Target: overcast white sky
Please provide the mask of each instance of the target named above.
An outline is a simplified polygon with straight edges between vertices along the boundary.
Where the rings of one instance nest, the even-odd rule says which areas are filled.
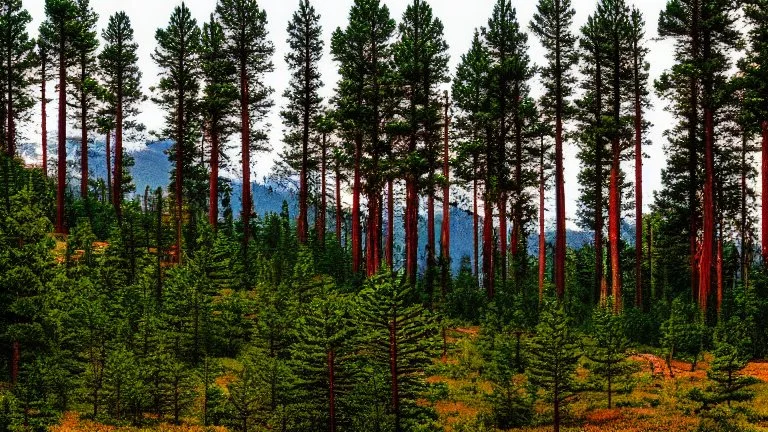
[[[150,86],[157,84],[158,69],[150,57],[155,45],[155,29],[166,26],[173,8],[181,3],[173,0],[91,0],[93,8],[99,15],[99,35],[106,24],[109,16],[123,9],[131,18],[139,48],[140,67],[143,72],[143,87],[148,95]],[[259,4],[267,12],[269,36],[275,45],[275,71],[265,79],[275,90],[274,97],[276,104],[270,117],[272,146],[276,149],[269,155],[256,155],[254,168],[258,180],[269,173],[276,155],[281,147],[282,127],[278,113],[289,75],[283,59],[287,49],[286,38],[286,26],[298,4],[298,0],[260,0]],[[435,15],[444,22],[445,36],[449,46],[451,74],[470,44],[474,29],[486,25],[495,0],[431,0]],[[662,132],[671,125],[672,119],[664,110],[665,104],[653,96],[654,107],[646,116],[653,124],[649,137],[653,143],[644,151],[651,157],[644,162],[644,192],[646,206],[651,202],[652,192],[660,187],[660,171],[664,164]],[[337,80],[336,66],[328,52],[331,34],[336,28],[345,26],[352,0],[314,0],[314,5],[321,16],[326,51],[321,66],[325,87],[321,93],[326,97],[331,95]],[[567,142],[565,151],[567,214],[573,216],[576,210],[578,161],[574,144]],[[668,41],[650,41],[651,52],[649,58],[652,80],[672,64],[672,44]],[[630,4],[634,3],[644,12],[649,40],[655,39],[658,16],[667,0],[628,0]],[[162,124],[162,114],[154,104],[148,101],[142,108],[140,119],[151,130],[157,130]],[[215,0],[190,0],[186,3],[199,23],[207,20],[215,5]],[[33,19],[29,33],[36,37],[37,29],[44,18],[44,0],[23,0]],[[595,8],[597,0],[572,0],[576,11],[574,31],[578,30]],[[513,0],[512,4],[517,9],[518,19],[526,30],[535,10],[536,0]],[[399,21],[410,0],[382,0],[390,9],[391,16]],[[543,63],[543,51],[535,36],[531,35],[529,41],[532,60],[538,64]],[[32,140],[39,135],[36,126],[30,124],[24,134]],[[49,108],[49,128],[54,127],[55,103]],[[632,164],[626,163],[625,170],[633,170]],[[538,85],[533,83],[534,93],[539,93]]]

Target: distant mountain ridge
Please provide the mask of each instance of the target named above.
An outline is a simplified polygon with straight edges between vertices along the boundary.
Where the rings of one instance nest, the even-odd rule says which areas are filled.
[[[142,193],[148,185],[152,190],[158,187],[167,188],[170,176],[171,165],[165,152],[172,144],[168,141],[160,141],[147,144],[127,150],[135,160],[132,174],[137,193]],[[253,196],[255,211],[260,214],[279,213],[282,209],[283,202],[287,202],[290,216],[295,217],[298,211],[298,196],[294,191],[275,183],[252,183]],[[463,256],[472,258],[474,254],[472,233],[473,223],[472,214],[452,205],[451,210],[451,255],[453,259],[452,267],[457,270]],[[91,177],[106,179],[105,145],[103,141],[97,141],[89,147],[89,169]],[[569,230],[565,231],[568,248],[578,249],[592,243],[594,236],[592,231]],[[424,263],[426,259],[426,246],[427,230],[425,217],[421,217],[419,223],[419,262]],[[233,179],[232,209],[234,214],[239,215],[241,208],[241,183]],[[68,141],[68,160],[76,163],[80,159],[79,141]],[[623,221],[621,229],[621,237],[630,244],[634,244],[634,226]],[[395,222],[396,253],[403,250],[404,224]],[[27,160],[39,160],[31,144],[20,146],[21,155]],[[538,256],[538,234],[531,234],[528,240],[528,254]],[[439,243],[442,215],[439,210],[436,215],[436,237]],[[549,229],[545,234],[547,245],[554,244],[555,231]],[[50,158],[56,158],[55,148],[51,148]],[[334,219],[330,218],[329,223],[334,223]],[[398,212],[402,216],[402,208]]]

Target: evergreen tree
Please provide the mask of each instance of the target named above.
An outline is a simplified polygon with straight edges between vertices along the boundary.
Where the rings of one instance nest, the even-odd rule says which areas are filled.
[[[666,361],[671,375],[674,375],[671,364],[673,358],[677,356],[682,356],[692,361],[692,366],[691,370],[695,370],[696,365],[703,348],[703,326],[691,310],[690,304],[686,304],[679,298],[673,301],[671,306],[669,318],[661,324],[661,334],[660,345],[665,350],[666,356]]]
[[[382,270],[373,278],[368,280],[364,289],[358,296],[358,322],[365,354],[372,367],[378,370],[389,371],[387,381],[390,392],[387,412],[394,417],[394,431],[412,430],[424,409],[417,404],[417,400],[425,391],[424,368],[430,363],[436,349],[436,324],[430,315],[419,305],[408,300],[412,298],[412,288],[401,280],[399,275]]]
[[[571,328],[570,321],[561,305],[549,305],[540,315],[540,320],[530,346],[531,358],[528,372],[529,380],[535,385],[545,390],[553,404],[554,412],[554,428],[555,432],[559,431],[561,419],[561,409],[575,394],[578,390],[578,385],[575,381],[575,369],[580,356],[575,332]]]
[[[384,138],[384,126],[388,118],[386,109],[391,97],[391,62],[392,48],[390,43],[395,27],[395,21],[390,18],[389,9],[377,0],[356,0],[351,8],[346,29],[339,28],[332,34],[331,53],[338,63],[341,77],[337,85],[336,105],[342,131],[353,146],[353,166],[354,172],[352,194],[352,269],[354,274],[361,270],[362,250],[362,229],[360,217],[361,196],[364,191],[367,198],[368,214],[366,242],[366,273],[369,277],[377,272],[380,261],[380,199],[384,181],[382,160],[389,152],[388,143]],[[365,186],[361,181],[365,172]]]
[[[210,145],[209,154],[209,164],[210,170],[209,185],[208,212],[210,225],[216,230],[218,223],[220,189],[219,184],[219,169],[227,166],[228,159],[226,142],[235,130],[235,125],[231,119],[235,114],[235,103],[238,98],[235,66],[226,50],[226,38],[222,26],[213,14],[208,22],[203,25],[201,40],[201,52],[200,56],[202,73],[205,85],[201,102],[204,133]]]
[[[436,174],[439,145],[440,98],[439,86],[448,81],[448,47],[443,36],[443,23],[433,13],[431,6],[422,0],[415,0],[408,5],[398,28],[400,38],[392,46],[394,64],[398,75],[398,84],[404,93],[402,115],[407,126],[403,133],[407,138],[407,151],[402,157],[403,166],[399,168],[406,183],[405,236],[406,273],[410,282],[415,284],[418,250],[419,192],[423,189],[428,197],[428,253],[428,272],[432,271],[435,261],[434,220],[434,197],[437,180]]]
[[[89,129],[93,122],[93,112],[95,108],[98,83],[96,79],[96,53],[99,44],[97,36],[96,27],[98,16],[90,5],[89,0],[76,0],[77,11],[74,18],[77,25],[77,32],[73,40],[74,64],[76,71],[71,78],[73,84],[70,88],[71,105],[77,107],[79,112],[75,113],[74,117],[81,132],[81,178],[80,193],[82,198],[86,199],[88,195],[88,151]]]
[[[226,40],[226,51],[237,70],[239,84],[242,175],[242,220],[245,246],[250,240],[250,220],[253,209],[253,203],[251,197],[250,153],[254,151],[261,152],[269,150],[266,125],[259,129],[259,124],[263,122],[272,104],[270,96],[274,90],[264,83],[264,75],[274,70],[271,59],[274,49],[272,42],[268,40],[266,27],[267,23],[266,12],[260,8],[255,0],[219,0],[216,6],[216,14],[223,29]]]
[[[286,54],[285,60],[293,74],[284,95],[288,102],[287,106],[280,113],[287,128],[285,140],[290,149],[284,156],[291,167],[299,172],[299,212],[297,226],[299,244],[307,244],[309,227],[308,218],[308,181],[310,165],[317,165],[316,151],[310,149],[310,140],[317,127],[314,123],[319,112],[322,99],[317,92],[322,85],[318,64],[322,56],[323,48],[322,29],[319,23],[320,17],[308,0],[302,0],[288,25],[288,45],[291,51]]]
[[[21,0],[5,0],[0,7],[0,55],[2,66],[0,70],[0,143],[0,148],[4,149],[9,156],[15,157],[19,133],[16,123],[28,119],[28,112],[35,102],[31,94],[32,75],[35,64],[35,41],[30,38],[25,27],[32,21],[30,14],[23,8]]]
[[[473,239],[474,253],[473,260],[475,277],[479,272],[478,229],[479,225],[478,202],[478,183],[487,177],[483,169],[487,170],[487,164],[484,164],[487,135],[487,112],[490,108],[489,104],[487,80],[490,68],[487,50],[483,45],[476,29],[470,49],[462,58],[457,70],[452,87],[452,94],[455,105],[459,111],[456,117],[454,128],[458,138],[456,159],[453,164],[457,176],[463,181],[471,184],[471,192],[473,204]]]
[[[745,57],[739,64],[744,76],[746,91],[746,97],[740,102],[745,105],[749,114],[745,120],[748,122],[747,130],[751,132],[759,128],[761,136],[761,160],[766,162],[761,163],[760,184],[764,190],[768,190],[768,145],[768,23],[768,4],[761,0],[745,1],[743,10],[746,18],[751,25],[749,32],[747,33],[748,49]],[[763,194],[761,200],[761,212],[760,217],[762,232],[768,234],[768,194]],[[761,235],[761,252],[764,262],[768,262],[768,235]]]
[[[59,96],[58,100],[57,177],[57,197],[55,231],[63,234],[66,230],[64,216],[66,173],[66,128],[68,68],[75,63],[76,59],[75,41],[81,29],[77,20],[78,12],[77,5],[71,0],[46,0],[45,7],[46,19],[40,26],[40,37],[44,46],[48,48],[52,63],[56,64]]]
[[[631,374],[636,370],[627,360],[628,341],[625,335],[626,320],[623,314],[616,315],[612,311],[612,298],[608,298],[605,304],[597,307],[592,316],[592,336],[588,339],[585,349],[585,354],[589,361],[587,366],[591,373],[590,378],[594,378],[594,383],[598,388],[607,392],[608,408],[612,408],[612,398],[617,386],[622,384],[626,387],[630,385]]]
[[[291,348],[293,364],[297,378],[297,408],[302,417],[301,427],[305,430],[321,430],[336,431],[349,423],[352,416],[348,401],[354,376],[354,343],[356,334],[350,319],[351,305],[348,298],[338,293],[332,282],[327,277],[323,277],[320,288],[309,305],[307,314],[301,317],[297,329],[297,341]]]
[[[123,12],[118,12],[110,17],[106,28],[102,32],[102,37],[105,41],[105,46],[99,56],[99,63],[105,86],[109,94],[107,111],[112,114],[114,121],[113,128],[107,128],[107,134],[113,129],[115,134],[114,173],[112,197],[118,218],[120,218],[124,183],[123,172],[124,168],[123,139],[124,130],[136,125],[129,120],[138,113],[138,104],[144,100],[140,87],[142,74],[138,66],[138,45],[134,40],[134,32],[129,17]],[[108,165],[107,170],[112,170]]]
[[[172,138],[175,144],[169,153],[169,159],[175,163],[175,169],[171,175],[175,201],[174,215],[176,227],[176,254],[180,263],[182,255],[182,221],[184,213],[184,196],[191,203],[197,197],[197,181],[201,179],[200,169],[196,169],[196,146],[199,130],[197,115],[198,94],[200,89],[199,73],[200,30],[188,7],[183,4],[175,8],[165,29],[158,29],[156,33],[157,46],[152,57],[162,71],[160,82],[155,89],[156,94],[153,100],[166,110],[164,134]]]
[[[555,263],[554,280],[558,297],[563,297],[565,286],[565,256],[566,252],[565,231],[565,199],[563,169],[563,122],[571,116],[571,108],[568,98],[573,92],[574,80],[571,70],[578,60],[575,47],[576,39],[570,29],[575,11],[571,6],[570,0],[540,0],[537,6],[537,11],[531,23],[531,28],[547,51],[546,57],[548,64],[541,69],[542,78],[546,91],[543,106],[547,108],[544,114],[549,121],[555,123],[555,175],[556,213]]]

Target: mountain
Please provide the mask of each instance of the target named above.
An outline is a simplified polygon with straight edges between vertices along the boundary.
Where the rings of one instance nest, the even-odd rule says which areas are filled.
[[[127,151],[135,159],[135,165],[131,171],[137,192],[143,193],[147,185],[152,189],[159,187],[166,188],[169,182],[169,175],[171,168],[166,152],[173,143],[167,141],[161,141],[130,147]],[[253,183],[252,187],[255,210],[260,214],[281,212],[283,202],[287,202],[290,215],[295,216],[298,211],[298,198],[295,191],[275,183]],[[471,213],[454,206],[451,209],[451,253],[454,271],[458,269],[462,257],[474,257],[472,235],[473,221]],[[103,141],[97,141],[89,148],[89,159],[90,177],[106,179],[105,145]],[[592,243],[594,236],[591,231],[569,230],[565,231],[568,247],[577,249]],[[395,256],[402,256],[404,232],[403,224],[398,222],[402,219],[402,208],[397,208],[396,212],[395,235]],[[426,261],[426,245],[427,233],[426,218],[421,215],[419,223],[419,261],[423,266]],[[232,211],[236,215],[240,214],[241,190],[241,183],[233,179]],[[68,160],[75,165],[80,158],[79,141],[74,139],[68,142]],[[622,222],[621,237],[630,244],[634,244],[634,225]],[[40,159],[35,153],[34,146],[27,144],[20,147],[21,155],[28,161]],[[538,234],[532,234],[528,240],[528,253],[534,256],[538,256]],[[435,225],[436,237],[439,244],[442,214],[438,206]],[[547,245],[554,244],[554,230],[548,230],[545,234]],[[50,158],[55,159],[55,146],[52,146]],[[334,219],[329,217],[329,223],[334,223]],[[397,261],[396,265],[404,264]]]

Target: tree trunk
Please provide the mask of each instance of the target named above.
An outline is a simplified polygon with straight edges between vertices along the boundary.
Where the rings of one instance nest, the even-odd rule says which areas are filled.
[[[474,263],[474,273],[475,277],[479,277],[479,243],[478,239],[479,235],[479,224],[478,201],[478,181],[476,177],[476,169],[475,171],[475,177],[473,180],[473,241]]]
[[[609,204],[609,237],[611,261],[611,285],[612,291],[614,312],[617,313],[622,309],[621,286],[621,279],[619,255],[620,240],[619,237],[620,210],[619,193],[620,148],[619,137],[614,137],[612,144],[612,159],[610,179]]]
[[[393,318],[389,325],[389,347],[390,361],[392,409],[395,417],[395,432],[401,432],[400,423],[399,394],[398,377],[398,367],[397,326],[397,313],[396,309],[393,313]]]
[[[12,83],[9,78],[7,93],[7,116],[8,120],[7,131],[7,146],[8,156],[12,158],[16,156],[16,127],[13,99]],[[8,75],[10,75],[11,66],[9,57]]]
[[[558,299],[562,299],[565,291],[566,222],[565,215],[565,201],[563,151],[563,90],[561,66],[561,52],[559,46],[555,51],[555,70],[556,76],[555,93],[556,97],[555,106],[555,178],[556,200],[556,229],[554,266],[556,291]]]
[[[360,209],[361,181],[360,165],[362,156],[362,136],[359,132],[355,139],[354,175],[353,186],[352,221],[352,272],[357,274],[360,270],[362,255]]]
[[[761,133],[762,137],[761,146],[761,179],[762,183],[761,206],[761,230],[762,256],[764,265],[768,264],[768,178],[768,120],[761,121]]]
[[[642,150],[642,112],[640,78],[639,80],[640,68],[639,59],[637,54],[634,55],[634,93],[635,99],[634,103],[635,113],[634,123],[635,135],[635,211],[636,215],[635,228],[636,233],[635,244],[635,303],[636,307],[642,310],[644,306],[642,273],[643,255],[642,247],[643,237],[643,210],[642,169],[643,165]],[[637,41],[634,41],[635,48],[633,52],[638,53]]]
[[[48,175],[47,166],[47,137],[48,133],[47,128],[47,110],[46,87],[47,83],[46,64],[46,59],[44,55],[41,60],[41,135],[42,157],[42,168],[44,176]]]
[[[429,185],[429,189],[427,199],[427,272],[426,277],[427,289],[431,299],[433,299],[434,281],[434,272],[436,261],[436,253],[435,249],[436,245],[435,230],[435,204],[434,181],[431,177],[428,181]]]
[[[746,155],[748,147],[748,137],[745,131],[742,131],[741,166],[740,167],[741,172],[740,191],[740,216],[741,220],[740,229],[740,265],[742,286],[745,290],[748,284],[747,252],[747,199],[747,170],[748,168]]]
[[[507,219],[507,214],[506,210],[507,204],[507,196],[506,192],[502,192],[499,196],[498,206],[499,212],[499,227],[500,255],[499,264],[501,272],[502,288],[503,288],[507,281],[507,273],[508,268],[507,263],[508,234]]]
[[[113,196],[114,194],[112,189],[113,185],[112,179],[111,140],[111,131],[107,129],[105,136],[105,158],[106,168],[107,184],[108,202],[114,205]]]
[[[66,43],[62,37],[60,45],[59,67],[59,84],[58,129],[58,137],[57,189],[56,233],[62,234],[66,233],[64,217],[64,205],[66,178],[66,98],[67,76],[66,60],[63,54],[65,51]]]
[[[486,196],[484,200],[483,240],[483,285],[485,286],[488,297],[491,301],[494,297],[494,280],[493,255],[494,251],[493,242],[493,204],[486,190]]]
[[[115,153],[114,176],[114,192],[113,196],[116,213],[119,221],[121,219],[122,213],[123,185],[123,120],[123,105],[122,84],[119,82],[118,87],[116,104],[115,139]]]
[[[327,134],[323,132],[322,139],[320,175],[321,187],[320,206],[316,222],[316,233],[318,242],[322,248],[325,244],[326,221],[327,209],[326,173],[327,163]]]
[[[218,209],[219,199],[218,201],[219,157],[220,149],[218,125],[216,120],[213,120],[210,125],[210,139],[211,143],[210,156],[209,198],[209,222],[215,232],[218,222]]]
[[[544,164],[545,160],[544,155],[544,136],[541,137],[540,156],[539,179],[539,240],[538,244],[539,250],[538,256],[539,262],[538,272],[539,280],[538,288],[539,294],[539,304],[541,305],[543,301],[546,263],[545,221],[545,179]]]
[[[80,104],[81,140],[81,198],[86,199],[88,195],[88,177],[89,173],[88,162],[88,136],[87,113],[87,107],[85,83],[86,77],[85,63],[84,59],[81,59],[81,93]]]
[[[707,309],[707,302],[710,289],[713,248],[714,230],[714,159],[713,138],[714,128],[713,111],[711,107],[707,107],[704,112],[705,118],[705,178],[703,200],[703,235],[701,255],[699,270],[699,305],[702,313],[706,315]]]
[[[394,264],[394,193],[393,180],[388,180],[387,193],[387,224],[386,257],[387,268],[392,272]]]
[[[698,232],[697,221],[697,161],[698,157],[697,146],[698,139],[697,132],[699,121],[698,115],[699,97],[699,91],[698,80],[696,76],[690,76],[690,92],[688,128],[689,140],[688,171],[689,188],[688,192],[690,223],[689,241],[691,276],[691,289],[693,301],[698,301],[698,289],[699,275],[697,259],[697,236]],[[700,7],[699,0],[693,0],[691,15],[691,51],[695,61],[699,56],[699,23]]]
[[[717,250],[716,265],[717,283],[717,287],[716,310],[719,318],[723,299],[723,244],[722,219],[720,222],[718,239]]]
[[[417,178],[412,174],[406,175],[406,194],[405,227],[406,259],[406,277],[410,284],[415,285],[417,273],[418,247],[418,215],[419,199],[417,189]],[[413,144],[414,150],[415,152],[415,144]]]
[[[249,88],[248,77],[245,68],[245,61],[241,59],[240,67],[241,113],[241,143],[242,165],[243,176],[242,193],[242,219],[244,236],[243,240],[246,250],[250,237],[250,218],[252,210],[250,170],[250,128],[249,105]]]
[[[335,179],[335,186],[336,224],[335,228],[337,240],[340,246],[342,241],[342,213],[341,190],[341,181],[340,166],[338,162],[336,162]]]
[[[185,113],[184,106],[185,93],[183,88],[179,90],[178,99],[176,133],[176,171],[175,192],[176,214],[175,220],[176,224],[176,261],[180,266],[182,262],[182,230],[183,208],[183,161],[184,153],[183,149],[184,145],[184,117]],[[116,195],[115,199],[119,199]]]
[[[449,105],[448,97],[446,92],[445,100],[444,115],[444,135],[443,158],[443,195],[441,233],[441,255],[442,261],[441,287],[442,301],[446,297],[449,280],[450,258],[450,191],[449,136],[449,124],[450,120],[448,115]]]

